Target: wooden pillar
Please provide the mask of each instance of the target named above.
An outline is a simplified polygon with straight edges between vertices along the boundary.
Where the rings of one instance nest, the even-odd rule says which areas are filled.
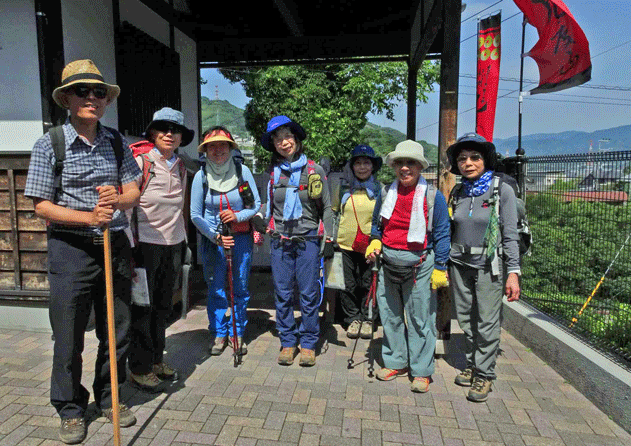
[[[462,4],[461,0],[444,0],[443,7],[443,49],[441,59],[439,124],[439,164],[438,185],[441,192],[448,198],[449,194],[455,183],[455,176],[449,172],[449,164],[446,153],[447,148],[454,143],[457,137],[458,94],[460,31],[461,12]],[[437,339],[444,341],[450,339],[451,327],[452,300],[448,288],[438,289],[437,330]],[[437,353],[443,353],[438,351],[437,345]],[[445,353],[447,349],[445,345]]]
[[[408,61],[408,85],[407,89],[408,93],[407,98],[407,139],[412,140],[416,140],[416,117],[417,87],[418,67]]]

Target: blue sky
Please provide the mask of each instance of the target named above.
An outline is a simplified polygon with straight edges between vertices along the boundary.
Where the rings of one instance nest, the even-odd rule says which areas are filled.
[[[585,85],[590,88],[577,87],[556,93],[535,95],[524,99],[523,134],[554,133],[571,130],[590,131],[631,124],[631,0],[566,0],[565,3],[585,33],[590,45],[592,60],[592,80]],[[462,15],[461,36],[461,47],[458,130],[459,134],[475,130],[475,79],[462,76],[476,75],[476,40],[477,18],[482,18],[502,10],[502,51],[500,71],[500,78],[519,78],[522,15],[512,0],[463,1],[468,5]],[[518,82],[500,80],[498,95],[507,97],[498,99],[494,138],[506,138],[517,135],[518,106],[517,99]],[[248,100],[240,86],[232,85],[215,70],[204,69],[201,76],[209,82],[202,87],[202,95],[215,99],[218,87],[218,96],[243,109]],[[417,139],[436,143],[438,139],[438,91],[429,95],[429,103],[417,105]],[[384,116],[369,116],[369,121],[382,126],[392,127],[405,132],[406,106],[403,104],[397,108],[394,121],[387,120]],[[525,58],[524,79],[539,80],[537,65],[531,58]],[[537,41],[537,33],[534,27],[527,26],[525,47],[527,52]],[[525,85],[524,90],[534,88],[537,84]]]

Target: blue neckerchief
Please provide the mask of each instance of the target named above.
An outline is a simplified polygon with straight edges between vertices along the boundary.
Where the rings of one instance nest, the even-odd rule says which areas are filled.
[[[302,205],[298,194],[302,169],[307,163],[307,157],[303,153],[298,159],[290,163],[286,160],[275,166],[273,172],[275,185],[279,184],[281,169],[290,173],[284,202],[283,215],[283,221],[296,220],[302,216]]]
[[[484,173],[481,177],[474,181],[468,180],[463,178],[462,183],[464,187],[464,192],[465,196],[471,197],[475,197],[480,196],[487,192],[491,184],[492,178],[495,171],[489,170]]]

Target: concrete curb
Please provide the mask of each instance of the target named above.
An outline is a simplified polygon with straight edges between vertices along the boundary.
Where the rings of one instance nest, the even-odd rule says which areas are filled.
[[[503,327],[518,340],[529,348],[558,373],[566,379],[601,410],[627,431],[631,433],[631,373],[559,327],[551,318],[523,302],[508,302],[504,299],[503,318]]]

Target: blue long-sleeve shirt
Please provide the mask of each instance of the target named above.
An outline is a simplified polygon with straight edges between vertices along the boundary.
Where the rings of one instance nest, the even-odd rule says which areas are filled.
[[[446,200],[443,194],[437,189],[434,202],[433,215],[433,227],[432,232],[427,235],[427,249],[433,249],[435,254],[435,269],[446,270],[446,265],[449,258],[450,250],[450,242],[451,230]],[[379,209],[375,208],[373,215],[373,221],[371,231],[371,238],[382,239],[382,231],[379,224],[380,222]]]
[[[235,214],[239,222],[245,221],[251,219],[260,208],[261,204],[261,200],[252,173],[246,165],[241,165],[243,181],[248,182],[254,196],[254,206],[251,208],[244,208],[243,203],[238,191],[238,186],[226,193],[219,193],[209,189],[206,197],[202,197],[203,193],[202,175],[205,173],[201,170],[195,174],[191,188],[191,196],[190,213],[192,222],[203,235],[214,242],[217,235],[217,228],[220,222],[219,214],[220,212],[220,199],[221,201],[221,209],[225,210],[228,209],[227,201],[230,203],[230,207]]]

